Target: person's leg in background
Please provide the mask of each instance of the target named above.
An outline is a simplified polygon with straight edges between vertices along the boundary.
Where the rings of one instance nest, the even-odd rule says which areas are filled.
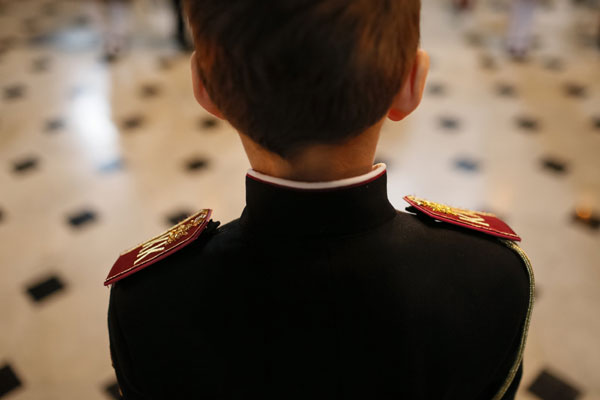
[[[525,59],[531,46],[532,36],[533,18],[536,5],[536,0],[514,0],[512,6],[510,18],[509,29],[507,37],[507,48],[512,57],[519,60]]]
[[[127,43],[129,34],[128,19],[130,12],[130,5],[127,0],[105,0],[106,8],[104,28],[104,44],[105,58],[109,61],[113,61],[124,53],[127,47]]]
[[[187,35],[187,31],[185,22],[183,18],[182,5],[182,0],[172,0],[174,12],[175,12],[176,24],[175,38],[177,43],[183,51],[191,50],[191,45],[188,39]]]

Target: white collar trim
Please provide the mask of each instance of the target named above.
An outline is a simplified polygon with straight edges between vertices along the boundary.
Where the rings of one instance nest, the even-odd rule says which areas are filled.
[[[374,165],[371,172],[355,177],[332,181],[322,182],[306,182],[296,181],[270,176],[251,169],[248,170],[247,175],[258,180],[280,186],[297,189],[308,190],[318,190],[340,188],[359,185],[372,180],[386,172],[386,166],[383,162],[378,164]]]

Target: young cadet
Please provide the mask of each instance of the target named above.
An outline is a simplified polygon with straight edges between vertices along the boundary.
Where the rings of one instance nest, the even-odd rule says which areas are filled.
[[[387,199],[385,164],[372,165],[383,120],[401,121],[420,104],[429,64],[427,53],[419,48],[420,1],[411,0],[189,0],[186,7],[196,46],[191,61],[195,99],[209,112],[230,122],[236,128],[252,168],[246,176],[246,206],[238,219],[222,226],[211,220],[212,210],[201,210],[168,231],[121,255],[104,283],[112,286],[108,317],[112,360],[124,399],[512,399],[520,382],[523,350],[532,306],[533,279],[528,259],[515,243],[520,238],[494,215],[449,207],[410,196],[408,212],[397,211]]]

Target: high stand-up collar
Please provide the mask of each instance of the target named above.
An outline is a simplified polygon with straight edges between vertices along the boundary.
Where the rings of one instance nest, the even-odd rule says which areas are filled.
[[[246,207],[239,221],[245,229],[271,236],[327,236],[357,233],[371,229],[393,218],[396,214],[394,207],[389,203],[387,195],[387,179],[385,165],[378,163],[370,173],[358,177],[329,182],[297,182],[272,177],[250,170],[246,178]]]

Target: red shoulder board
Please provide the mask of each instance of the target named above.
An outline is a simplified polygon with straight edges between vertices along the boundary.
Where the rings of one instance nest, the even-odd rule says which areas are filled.
[[[112,284],[153,264],[183,248],[197,239],[204,230],[209,222],[212,210],[204,209],[180,222],[162,234],[154,238],[139,245],[132,249],[121,254],[121,255],[115,263],[104,283],[105,286]]]
[[[498,237],[515,241],[521,241],[521,239],[509,226],[493,214],[456,208],[445,205],[432,202],[412,196],[407,196],[403,199],[418,211],[440,221],[464,227]]]

